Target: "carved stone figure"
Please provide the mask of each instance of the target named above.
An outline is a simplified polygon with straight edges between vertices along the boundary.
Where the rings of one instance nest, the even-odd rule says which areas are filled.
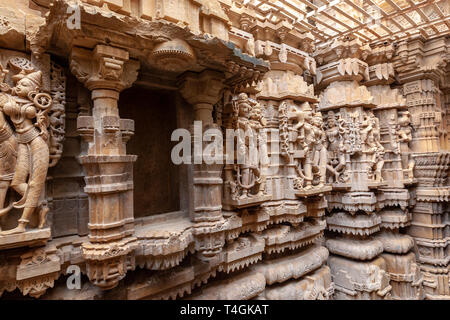
[[[346,164],[346,155],[345,151],[343,137],[344,139],[345,130],[342,126],[342,123],[338,123],[339,113],[337,116],[333,111],[329,111],[328,114],[326,126],[325,125],[326,131],[327,142],[328,160],[327,167],[328,171],[334,175],[332,181],[336,182],[340,182],[344,183],[348,181],[349,177],[345,174]]]
[[[380,132],[379,121],[371,111],[368,111],[365,116],[365,120],[362,121],[361,139],[364,146],[363,149],[363,153],[366,153],[369,157],[368,162],[369,160],[368,174],[369,178],[371,178],[376,182],[382,182],[383,180],[381,175],[381,171],[384,165],[384,148],[380,142]]]
[[[240,93],[233,102],[235,123],[235,127],[238,132],[237,155],[237,163],[234,167],[235,173],[235,180],[230,182],[235,186],[234,191],[233,198],[241,200],[253,197],[254,196],[258,197],[264,195],[264,177],[261,172],[260,159],[261,161],[261,152],[264,147],[264,141],[261,130],[266,125],[266,121],[258,102],[250,100],[246,93]]]
[[[412,131],[413,129],[411,125],[411,114],[407,111],[403,111],[399,113],[397,129],[397,133],[398,141],[400,145],[400,149],[402,156],[402,166],[406,172],[407,178],[412,179],[414,178],[413,173],[415,163],[413,159],[411,158],[409,144],[412,140]]]
[[[323,122],[321,112],[313,112],[308,103],[304,103],[300,111],[295,107],[291,110],[292,117],[296,119],[297,123],[293,127],[294,131],[297,131],[296,146],[296,150],[304,150],[304,158],[298,160],[297,171],[299,178],[297,186],[300,190],[320,189],[324,187],[326,178],[327,152],[325,144],[326,142],[326,135],[323,129]]]
[[[48,126],[49,122],[48,113],[52,105],[52,99],[49,94],[40,92],[42,81],[42,71],[23,70],[12,78],[16,85],[12,88],[4,87],[0,99],[0,108],[2,113],[9,117],[14,125],[18,145],[17,154],[17,164],[11,184],[12,188],[21,196],[20,200],[14,202],[0,212],[1,215],[13,208],[24,210],[16,228],[0,233],[6,235],[24,232],[27,225],[30,221],[32,214],[36,212],[39,216],[39,228],[43,228],[46,216],[49,210],[43,195],[49,164],[49,150],[47,142],[49,138]]]

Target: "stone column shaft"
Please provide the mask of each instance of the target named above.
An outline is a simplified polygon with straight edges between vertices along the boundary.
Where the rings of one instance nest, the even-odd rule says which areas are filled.
[[[74,48],[72,53],[71,70],[77,77],[92,93],[93,107],[91,116],[78,116],[78,130],[88,143],[88,150],[86,155],[79,156],[86,173],[86,184],[85,191],[89,197],[89,242],[83,244],[82,248],[84,257],[87,261],[87,270],[89,279],[94,283],[104,289],[110,289],[116,286],[129,269],[134,269],[134,262],[131,254],[137,245],[137,240],[133,235],[134,231],[133,202],[133,163],[138,157],[126,154],[126,144],[134,130],[134,120],[120,119],[118,105],[120,92],[135,81],[139,64],[129,59],[128,51],[98,44],[92,52],[79,48]]]
[[[181,93],[185,100],[193,106],[194,114],[194,121],[201,121],[201,130],[195,127],[196,123],[191,128],[193,148],[193,163],[191,167],[193,180],[193,201],[194,207],[191,215],[191,219],[195,224],[194,233],[197,239],[196,244],[197,250],[202,258],[211,259],[216,256],[221,251],[224,244],[224,235],[222,211],[222,174],[223,164],[219,163],[207,164],[204,162],[203,155],[196,154],[201,150],[196,150],[196,146],[202,145],[202,152],[207,144],[203,140],[203,135],[206,130],[211,129],[221,130],[219,126],[213,122],[213,118],[212,114],[214,105],[220,100],[223,87],[223,77],[220,73],[207,70],[198,74],[190,72],[183,74],[180,80],[180,85]]]

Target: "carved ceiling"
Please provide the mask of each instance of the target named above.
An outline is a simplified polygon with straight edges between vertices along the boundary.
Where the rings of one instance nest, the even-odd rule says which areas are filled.
[[[353,35],[370,44],[391,40],[400,40],[420,34],[426,39],[432,38],[450,33],[450,3],[446,0],[439,1],[431,0],[422,1],[418,0],[323,0],[240,0],[240,4],[254,10],[257,18],[262,21],[271,21],[272,23],[287,22],[294,28],[302,32],[311,32],[315,37],[316,44],[328,41],[348,35]]]

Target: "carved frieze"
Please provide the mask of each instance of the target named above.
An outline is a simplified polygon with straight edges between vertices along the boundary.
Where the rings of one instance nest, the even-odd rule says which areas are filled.
[[[369,80],[369,69],[367,63],[355,58],[346,58],[341,60],[324,65],[318,67],[316,78],[318,88],[323,88],[327,86],[327,85],[336,81],[354,81],[358,82],[362,80],[362,79]]]
[[[284,71],[272,70],[265,74],[263,81],[259,82],[258,88],[261,92],[257,95],[258,99],[271,100],[281,100],[290,99],[296,101],[305,101],[316,102],[317,98],[314,94],[314,88],[312,84],[310,85],[306,83],[302,76],[290,71]]]
[[[319,108],[320,111],[327,111],[327,110],[341,107],[352,106],[356,107],[363,105],[369,107],[374,107],[373,97],[367,87],[358,85],[357,81],[343,81],[341,82],[333,82],[320,94],[319,99],[320,99]]]

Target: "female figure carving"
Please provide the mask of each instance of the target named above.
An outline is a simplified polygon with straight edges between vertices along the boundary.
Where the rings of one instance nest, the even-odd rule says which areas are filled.
[[[397,128],[397,137],[400,144],[402,159],[402,166],[404,171],[406,171],[408,179],[413,179],[413,173],[415,162],[412,158],[411,160],[409,144],[412,140],[412,136],[411,115],[409,111],[399,112],[398,124]]]
[[[41,71],[29,72],[31,73],[21,72],[13,78],[16,87],[4,91],[0,97],[0,110],[9,117],[14,125],[18,145],[17,166],[10,186],[23,197],[11,205],[15,208],[24,210],[16,228],[0,233],[6,235],[24,232],[33,213],[38,209],[39,217],[39,229],[44,226],[46,214],[50,211],[43,200],[43,195],[49,163],[49,150],[47,142],[48,136],[48,112],[52,103],[51,97],[47,94],[39,92],[42,82],[42,75]],[[0,211],[0,215],[5,214],[11,206]]]
[[[323,129],[323,121],[321,113],[317,111],[314,115],[312,119],[312,132],[314,137],[313,144],[313,167],[319,180],[319,185],[318,183],[317,188],[322,188],[325,184],[326,173],[326,169],[328,154],[325,144],[326,140],[326,135]]]
[[[18,149],[17,141],[13,132],[3,113],[0,110],[0,208],[4,207],[6,195],[10,185],[13,178],[14,172],[16,166],[17,154],[17,147]]]
[[[297,168],[297,172],[303,185],[297,186],[301,189],[308,190],[313,188],[313,183],[317,188],[321,188],[325,185],[325,180],[327,157],[327,151],[325,147],[326,136],[323,130],[322,117],[320,113],[313,113],[309,105],[305,105],[305,108],[301,111],[296,111],[298,123],[293,127],[298,133],[297,139],[299,148],[299,150],[304,150],[305,157],[299,164]],[[319,180],[317,184],[315,178]]]
[[[234,103],[234,112],[236,115],[236,127],[238,130],[238,146],[237,144],[238,164],[235,166],[237,187],[235,193],[241,191],[239,197],[236,193],[234,198],[245,199],[254,196],[262,196],[264,189],[264,178],[261,173],[260,164],[261,159],[260,154],[263,148],[264,139],[262,139],[261,130],[266,124],[266,120],[258,103],[250,100],[246,93],[240,93]],[[253,188],[256,194],[249,194]]]
[[[328,156],[328,160],[327,169],[333,174],[336,182],[346,182],[346,179],[343,174],[346,166],[345,153],[343,141],[343,136],[345,133],[345,129],[337,125],[335,112],[329,110],[328,114],[326,134],[328,145],[327,144]]]
[[[380,130],[379,121],[372,112],[369,112],[368,115],[365,115],[365,120],[362,126],[366,128],[361,131],[365,133],[362,135],[363,139],[362,140],[365,145],[365,152],[369,157],[369,168],[368,166],[369,174],[375,182],[382,182],[383,180],[381,175],[381,171],[384,165],[384,148],[380,142]]]

